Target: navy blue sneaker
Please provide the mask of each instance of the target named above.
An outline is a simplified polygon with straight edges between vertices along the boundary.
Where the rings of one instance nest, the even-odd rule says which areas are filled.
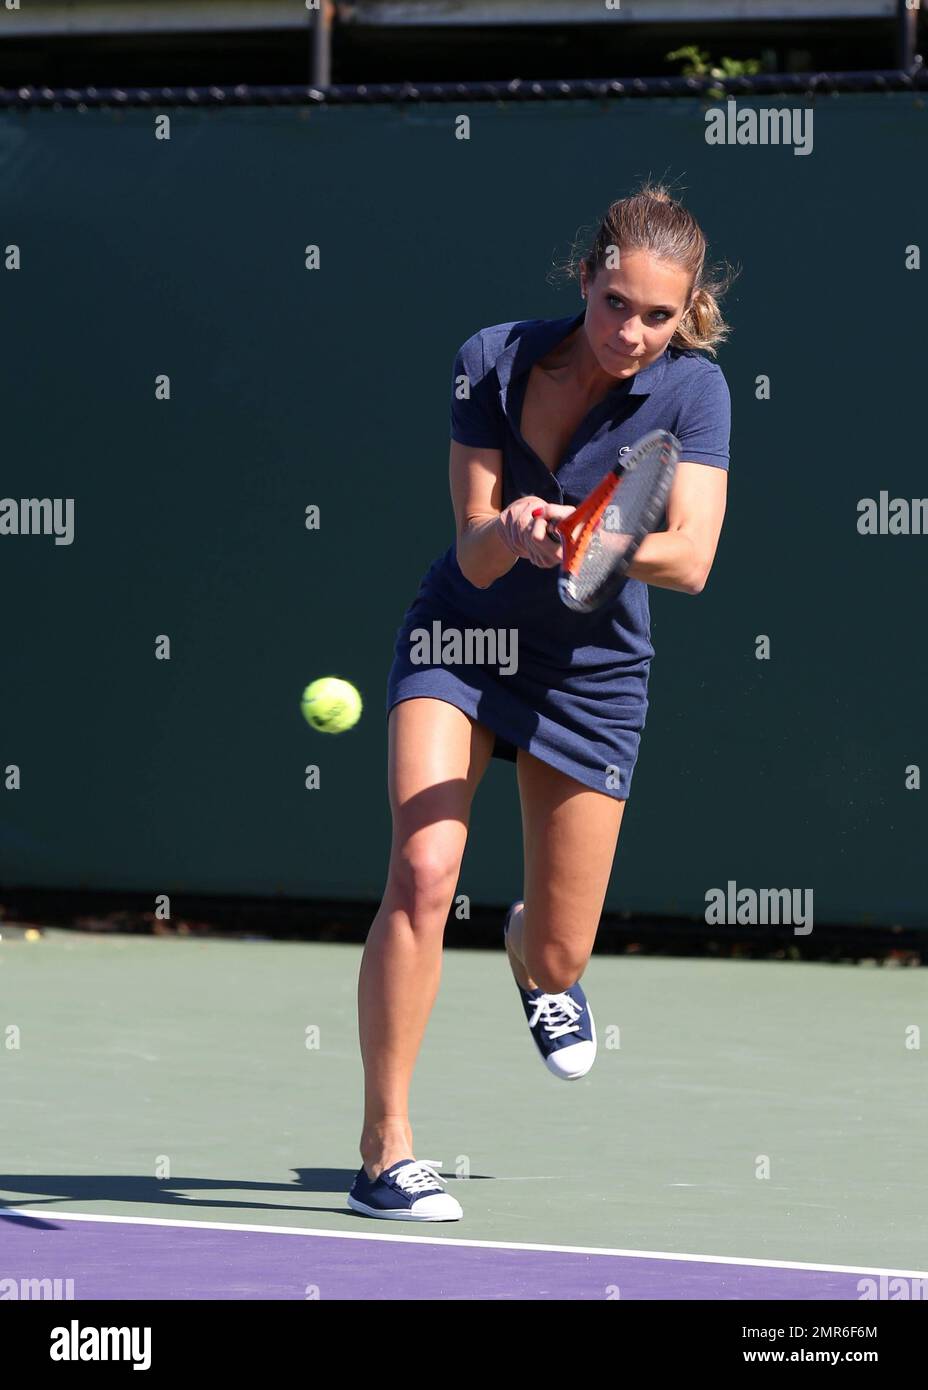
[[[464,1215],[456,1199],[442,1189],[443,1180],[434,1169],[441,1166],[439,1161],[408,1158],[395,1163],[372,1181],[362,1166],[355,1179],[346,1203],[352,1210],[368,1216],[397,1220],[428,1221],[458,1220]]]
[[[526,990],[516,981],[528,1024],[537,1048],[549,1071],[561,1079],[572,1080],[586,1075],[593,1065],[597,1049],[596,1033],[592,1012],[579,982],[560,994],[549,994],[540,989]],[[506,915],[503,932],[505,942],[512,913],[522,902],[517,901],[510,906]]]

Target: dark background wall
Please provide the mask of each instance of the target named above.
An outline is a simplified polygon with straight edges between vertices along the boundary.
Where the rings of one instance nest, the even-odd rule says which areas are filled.
[[[726,305],[736,332],[720,354],[734,403],[731,505],[710,586],[697,598],[652,589],[654,660],[649,719],[607,905],[636,912],[700,912],[710,886],[813,888],[817,921],[924,923],[925,792],[905,790],[905,766],[925,763],[924,536],[859,536],[856,503],[863,496],[921,497],[924,488],[925,272],[905,270],[905,247],[926,242],[925,101],[917,96],[837,96],[817,100],[811,156],[785,148],[707,147],[699,100],[471,105],[472,139],[454,139],[455,106],[170,110],[174,138],[156,142],[150,111],[4,111],[0,117],[0,245],[21,247],[22,269],[0,275],[5,347],[0,393],[4,430],[0,497],[74,497],[77,540],[59,548],[47,536],[0,537],[4,643],[0,703],[0,768],[22,766],[23,790],[0,792],[0,854],[4,884],[377,898],[387,860],[384,687],[395,631],[427,564],[453,537],[447,474],[449,376],[455,347],[482,324],[575,312],[579,295],[545,279],[575,232],[646,173],[676,180],[719,256],[743,267]],[[479,794],[460,889],[479,902],[507,901],[518,893],[521,847],[513,767],[493,763]],[[307,680],[334,672],[356,681],[367,707],[355,732],[328,740],[306,728],[297,702]],[[171,636],[172,661],[154,660],[155,637]],[[171,401],[153,399],[157,374],[171,376]],[[307,763],[321,765],[321,789],[303,789]],[[757,634],[771,636],[772,660],[754,660]],[[303,528],[307,504],[321,506],[321,530]],[[308,243],[321,246],[321,269],[303,269]],[[772,400],[755,400],[757,375],[771,376]]]

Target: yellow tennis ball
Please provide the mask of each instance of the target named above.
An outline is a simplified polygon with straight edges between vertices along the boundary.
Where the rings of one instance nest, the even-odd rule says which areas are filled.
[[[321,732],[336,733],[345,731],[356,725],[362,710],[362,701],[359,691],[350,683],[335,676],[316,679],[304,689],[301,700],[301,707],[303,714],[310,726]]]

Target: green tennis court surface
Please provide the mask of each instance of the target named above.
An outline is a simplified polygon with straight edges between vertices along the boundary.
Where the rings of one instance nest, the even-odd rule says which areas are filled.
[[[595,956],[583,980],[596,1017],[600,1051],[590,1075],[570,1084],[550,1076],[534,1050],[503,951],[446,952],[442,985],[414,1078],[412,1118],[418,1157],[437,1158],[465,1213],[460,1223],[382,1223],[351,1214],[344,1199],[357,1168],[362,1076],[354,1013],[359,946],[95,936],[51,930],[34,942],[7,930],[0,946],[0,1127],[4,1136],[0,1199],[9,1213],[32,1213],[53,1230],[56,1215],[137,1218],[381,1237],[415,1237],[415,1244],[383,1243],[381,1249],[421,1249],[423,1242],[471,1241],[685,1255],[915,1272],[925,1270],[928,1224],[924,1196],[926,1056],[913,1031],[925,1021],[924,977],[919,970],[785,963]],[[669,1263],[664,1295],[658,1265],[649,1296],[673,1296]]]

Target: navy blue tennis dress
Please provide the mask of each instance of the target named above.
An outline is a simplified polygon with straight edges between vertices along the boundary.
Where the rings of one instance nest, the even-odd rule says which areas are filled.
[[[399,629],[387,683],[387,713],[400,700],[427,696],[450,702],[495,732],[494,756],[514,760],[520,747],[589,787],[620,800],[628,797],[648,705],[647,686],[652,656],[647,584],[628,577],[614,600],[595,613],[576,613],[562,604],[557,591],[558,568],[541,568],[522,558],[486,589],[475,588],[460,571],[454,542],[428,569]],[[554,473],[525,443],[519,427],[530,368],[584,321],[583,311],[570,318],[503,323],[482,329],[465,342],[454,359],[450,436],[462,444],[503,451],[503,508],[522,496],[535,495],[552,503],[575,506],[642,435],[659,427],[669,430],[682,442],[681,460],[728,468],[731,399],[722,370],[702,354],[668,347],[657,361],[611,389],[579,425]]]

